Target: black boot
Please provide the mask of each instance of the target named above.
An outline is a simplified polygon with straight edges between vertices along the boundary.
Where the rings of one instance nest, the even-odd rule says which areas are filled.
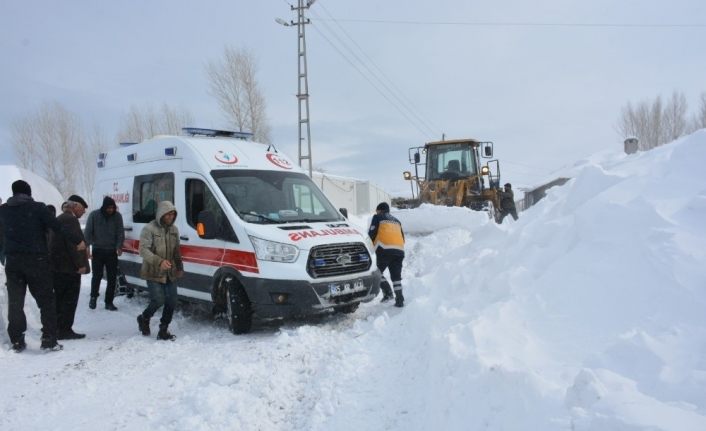
[[[162,340],[168,340],[172,341],[176,339],[176,336],[172,334],[168,331],[168,325],[160,324],[159,331],[157,337],[157,339]]]
[[[139,329],[143,336],[150,336],[151,334],[149,323],[150,318],[146,318],[141,314],[137,316],[137,320]]]
[[[95,309],[97,305],[97,297],[91,297],[89,303],[89,308],[91,309]]]
[[[402,293],[402,290],[399,290],[395,291],[395,306],[400,308],[404,306],[404,297]]]
[[[57,339],[60,340],[70,340],[81,339],[85,338],[86,334],[73,332],[72,328],[68,330],[62,330],[58,331],[58,334]]]
[[[111,311],[116,311],[119,309],[111,303],[106,303],[105,305],[105,309]]]
[[[394,298],[391,287],[387,281],[388,280],[383,280],[380,285],[381,290],[383,293],[383,297],[380,301],[384,303]]]
[[[63,349],[63,346],[57,342],[56,338],[44,337],[42,337],[41,344],[41,349],[45,351],[59,351]]]
[[[16,353],[20,353],[26,349],[26,345],[25,340],[23,335],[21,338],[16,341],[12,342],[12,350]]]

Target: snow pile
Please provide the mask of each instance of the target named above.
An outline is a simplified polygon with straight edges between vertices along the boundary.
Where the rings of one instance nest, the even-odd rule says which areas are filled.
[[[182,311],[171,328],[180,337],[173,344],[139,336],[134,318],[146,304],[145,298],[117,300],[118,313],[87,310],[88,289],[84,287],[75,328],[89,333],[86,340],[66,342],[63,353],[38,354],[38,317],[29,298],[29,350],[19,356],[0,350],[2,389],[0,396],[0,429],[181,429],[346,430],[369,429],[414,430],[706,430],[706,188],[706,130],[644,154],[604,156],[576,164],[568,184],[552,189],[539,204],[500,226],[488,222],[486,214],[450,208],[425,207],[397,213],[408,235],[404,275],[407,306],[402,310],[375,302],[363,306],[354,314],[294,322],[258,324],[251,335],[234,337],[218,322]],[[364,227],[368,219],[355,220]]]

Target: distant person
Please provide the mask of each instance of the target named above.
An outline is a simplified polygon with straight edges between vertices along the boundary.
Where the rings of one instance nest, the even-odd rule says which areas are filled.
[[[113,303],[115,294],[118,264],[118,258],[122,253],[122,247],[124,240],[124,229],[122,215],[118,212],[115,201],[110,196],[105,196],[101,207],[90,213],[84,231],[87,244],[92,248],[92,274],[89,308],[95,309],[105,268],[107,283],[105,294],[105,309],[116,312],[117,308]]]
[[[173,340],[177,337],[168,331],[168,327],[172,319],[177,300],[176,280],[183,275],[183,265],[180,250],[180,242],[178,229],[174,224],[177,214],[176,209],[170,201],[160,201],[157,207],[156,218],[143,227],[140,235],[139,252],[143,260],[140,276],[147,281],[147,285],[150,293],[151,300],[147,308],[137,318],[139,330],[145,336],[150,336],[150,328],[149,321],[159,308],[164,306],[160,322],[157,338],[161,340]]]
[[[90,268],[86,250],[77,250],[67,239],[64,235],[51,232],[50,243],[50,257],[57,314],[57,339],[62,340],[82,339],[86,334],[74,332],[73,326],[81,285],[81,275],[90,272]],[[62,206],[62,213],[57,218],[60,224],[78,236],[83,237],[79,221],[88,207],[84,199],[77,195],[72,195]]]
[[[390,215],[390,206],[385,202],[381,202],[376,209],[376,213],[373,217],[369,231],[369,235],[374,244],[377,261],[377,266],[382,275],[386,269],[389,269],[391,279],[394,290],[395,306],[400,307],[404,307],[404,299],[402,291],[402,279],[401,275],[404,257],[404,234],[401,224],[398,219]],[[385,302],[393,298],[393,293],[383,275],[380,287],[383,292],[383,297],[381,302]]]
[[[31,187],[26,181],[19,180],[12,183],[13,195],[6,204],[0,206],[0,223],[3,227],[6,258],[5,272],[7,281],[8,299],[8,332],[14,352],[22,352],[26,347],[24,333],[27,327],[24,305],[27,287],[40,309],[42,328],[41,349],[52,351],[62,350],[62,346],[57,341],[57,328],[56,309],[51,276],[46,238],[47,229],[51,228],[55,233],[63,233],[78,250],[85,250],[85,244],[80,237],[64,229],[56,219],[51,216],[44,203],[34,201],[31,196]]]
[[[56,208],[54,205],[48,204],[47,206],[47,210],[48,208],[50,214],[52,217],[56,217]],[[63,210],[63,204],[62,206],[62,212]]]
[[[513,191],[512,191],[510,182],[504,185],[504,191],[501,191],[500,194],[501,214],[499,222],[501,224],[506,216],[510,213],[515,221],[518,220],[518,214],[517,214]]]

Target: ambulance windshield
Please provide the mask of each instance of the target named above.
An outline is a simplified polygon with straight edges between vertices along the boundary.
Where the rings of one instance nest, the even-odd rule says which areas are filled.
[[[327,222],[344,220],[342,216],[308,177],[300,173],[275,171],[249,170],[213,170],[211,174],[230,204],[244,221],[257,224],[303,222]]]

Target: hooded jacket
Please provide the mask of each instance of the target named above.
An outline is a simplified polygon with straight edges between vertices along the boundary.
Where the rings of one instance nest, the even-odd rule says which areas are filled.
[[[87,244],[93,246],[94,249],[117,250],[122,248],[124,240],[124,229],[122,215],[117,211],[117,207],[114,200],[110,196],[105,196],[101,207],[91,212],[87,220],[84,232]],[[108,215],[106,209],[111,206],[115,207],[116,211],[112,215]]]
[[[180,252],[180,242],[178,228],[174,225],[165,225],[162,219],[165,214],[172,211],[176,212],[174,205],[168,201],[161,201],[158,205],[155,219],[146,225],[141,231],[139,247],[139,253],[143,260],[140,275],[143,279],[166,284],[168,280],[175,281],[177,278],[177,271],[183,271],[183,264]],[[164,259],[172,263],[172,268],[168,270],[163,270],[159,267]]]
[[[4,230],[4,255],[32,254],[48,255],[47,236],[47,230],[51,229],[55,232],[64,234],[71,244],[77,245],[84,239],[75,233],[64,229],[58,221],[52,216],[44,203],[34,201],[31,196],[20,193],[8,199],[7,203],[0,206],[0,223]]]

